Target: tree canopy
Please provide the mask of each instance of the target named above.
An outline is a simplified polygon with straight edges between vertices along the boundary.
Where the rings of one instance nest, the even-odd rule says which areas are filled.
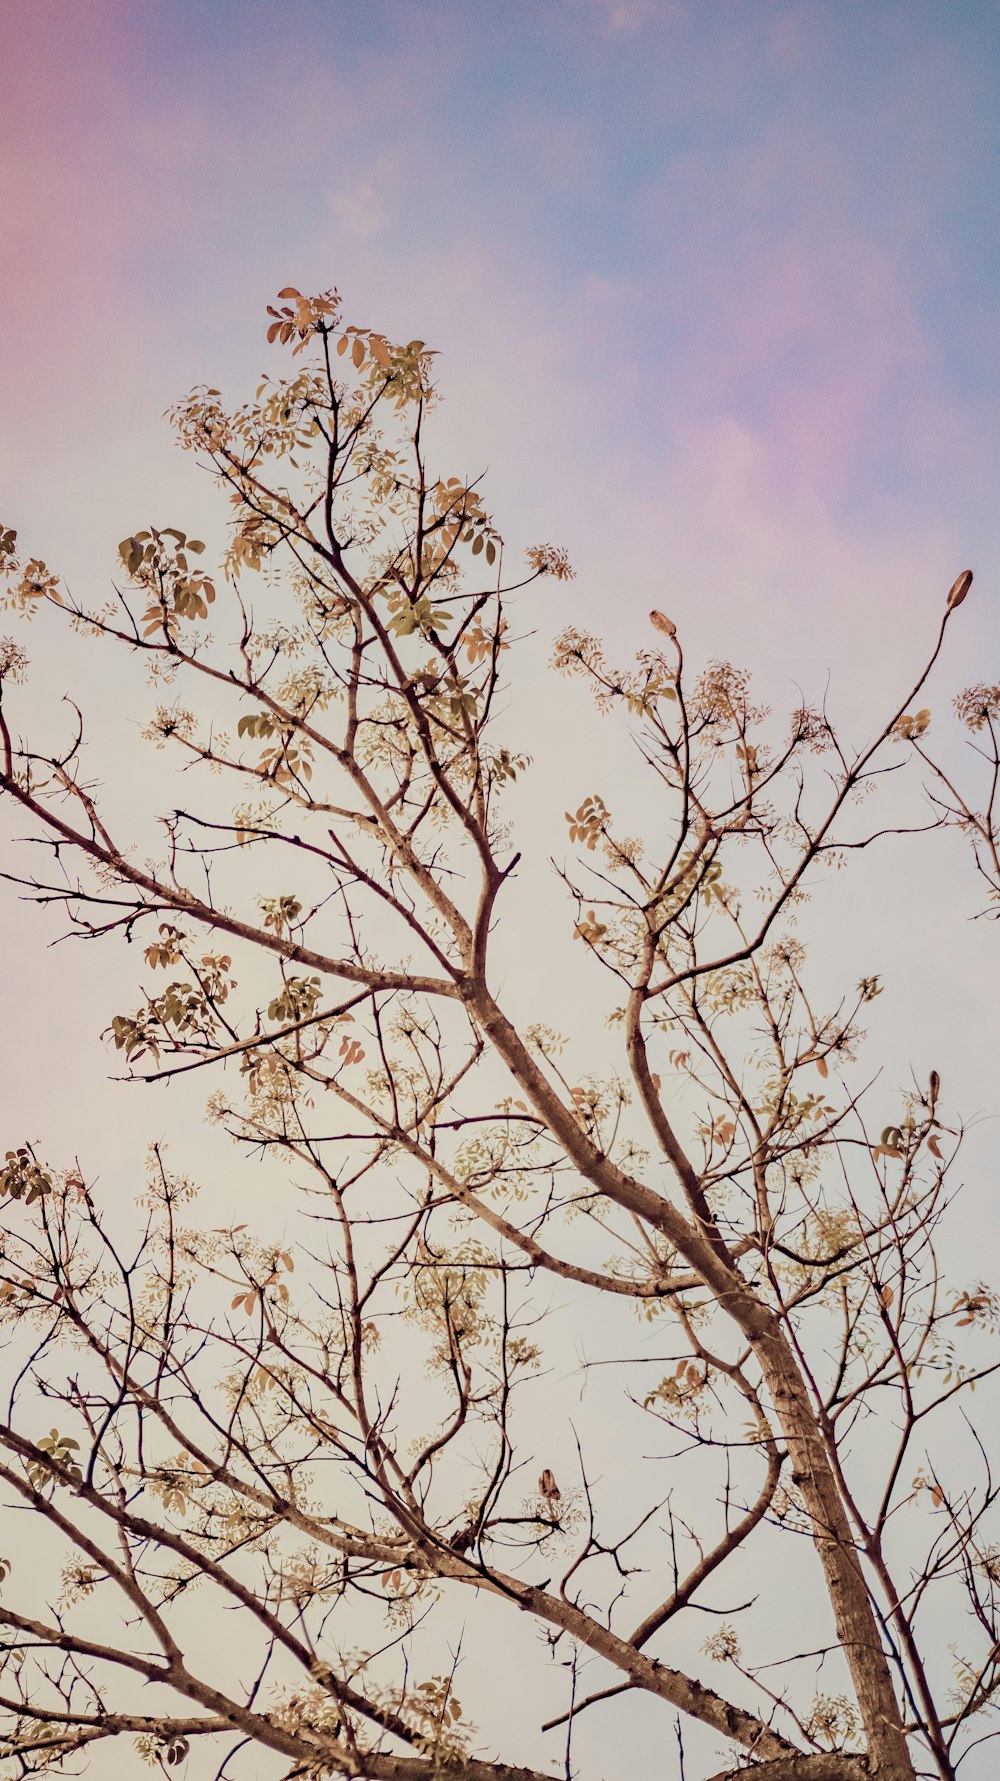
[[[532,766],[508,726],[507,685],[536,612],[533,584],[573,576],[563,549],[539,543],[515,566],[478,483],[444,475],[433,459],[433,353],[343,321],[338,296],[282,291],[267,334],[292,362],[235,409],[213,388],[196,388],[171,414],[180,445],[208,468],[229,508],[228,552],[215,568],[201,539],[149,519],[121,543],[111,597],[88,605],[8,528],[0,533],[6,604],[148,665],[145,738],[182,769],[153,859],[120,831],[89,766],[80,711],[56,740],[27,734],[22,643],[0,644],[0,796],[49,852],[52,868],[7,875],[82,938],[139,941],[145,966],[131,1006],[107,1013],[106,1039],[123,1073],[153,1085],[201,1072],[211,1118],[246,1156],[275,1160],[275,1220],[206,1228],[187,1134],[151,1149],[139,1233],[93,1183],[97,1160],[41,1151],[6,1119],[0,1297],[7,1362],[0,1449],[6,1537],[0,1610],[4,1773],[107,1763],[114,1739],[175,1774],[521,1781],[593,1772],[590,1730],[623,1694],[662,1715],[663,1773],[694,1781],[749,1771],[768,1781],[946,1780],[990,1732],[1000,1673],[1000,1572],[986,1431],[962,1420],[967,1393],[993,1371],[1000,1298],[988,1280],[943,1281],[934,1252],[962,1127],[934,1068],[891,1106],[867,1090],[863,1022],[883,983],[866,974],[825,1003],[793,921],[818,872],[900,829],[958,826],[972,843],[991,909],[1000,889],[995,812],[1000,686],[969,687],[955,702],[987,771],[985,796],[963,790],[930,750],[924,689],[972,575],[958,576],[926,655],[861,750],[851,750],[820,706],[774,718],[728,661],[687,665],[675,619],[652,610],[649,647],[625,667],[576,626],[556,639],[552,667],[579,683],[580,721],[628,727],[648,786],[646,833],[630,835],[601,795],[573,792],[556,863],[579,977],[571,1011],[545,1004],[526,1022],[494,971],[491,950],[522,862],[513,794]],[[585,1329],[616,1400],[613,1462],[601,1394],[571,1400],[557,1381],[567,1329]],[[541,1671],[548,1718],[530,1722],[506,1676],[506,1654]],[[894,768],[925,776],[926,816],[885,818]],[[944,1451],[966,1431],[962,1475],[927,1460],[932,1419]],[[466,1688],[498,1709],[479,1726]]]

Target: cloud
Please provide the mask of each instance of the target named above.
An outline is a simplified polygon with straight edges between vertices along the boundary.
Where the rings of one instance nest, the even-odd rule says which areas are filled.
[[[601,29],[610,36],[635,34],[653,22],[661,22],[680,15],[682,9],[672,0],[581,0],[583,4],[594,14]]]
[[[364,241],[383,234],[394,220],[396,209],[396,194],[400,187],[400,172],[395,155],[384,154],[368,167],[359,166],[350,179],[339,183],[330,193],[328,201],[329,211],[339,231],[353,241]]]

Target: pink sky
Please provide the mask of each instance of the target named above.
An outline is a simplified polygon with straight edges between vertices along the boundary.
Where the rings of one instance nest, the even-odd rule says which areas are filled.
[[[860,737],[891,680],[916,659],[954,573],[971,561],[977,585],[951,640],[939,700],[996,661],[997,462],[996,13],[982,5],[943,18],[933,5],[854,6],[561,0],[551,6],[294,0],[287,4],[38,0],[5,19],[0,205],[10,266],[3,340],[2,519],[76,584],[97,594],[111,572],[118,538],[151,520],[220,529],[206,483],[172,447],[162,410],[197,380],[247,393],[264,361],[263,306],[281,284],[340,285],[351,317],[436,344],[447,398],[437,429],[449,471],[489,469],[488,492],[511,540],[559,539],[569,547],[580,577],[538,615],[540,648],[568,617],[611,631],[624,650],[647,641],[645,612],[654,601],[674,614],[695,654],[726,650],[752,666],[774,703],[826,686]],[[57,699],[79,670],[48,645],[36,670]],[[557,766],[567,745],[556,729],[545,741]]]

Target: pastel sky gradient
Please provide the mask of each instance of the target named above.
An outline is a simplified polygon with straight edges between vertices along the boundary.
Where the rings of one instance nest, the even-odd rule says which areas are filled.
[[[1000,677],[1000,104],[1000,7],[984,0],[32,0],[0,0],[0,234],[5,272],[0,355],[0,518],[87,597],[107,588],[118,538],[148,523],[186,525],[218,539],[223,516],[161,418],[170,403],[199,381],[244,398],[265,361],[264,307],[282,285],[341,288],[347,319],[440,348],[444,474],[488,471],[487,498],[504,532],[522,545],[549,538],[568,547],[579,577],[538,612],[541,644],[570,620],[603,631],[623,653],[649,643],[648,607],[670,611],[695,657],[731,653],[777,706],[830,686],[856,742],[923,654],[954,575],[971,564],[976,587],[950,637],[934,711],[969,680]],[[893,989],[871,1018],[890,1086],[909,1083],[911,1063],[961,1074],[965,1115],[998,1104],[997,928],[967,920],[979,905],[970,865],[957,846],[923,854],[922,877],[890,892],[867,857],[826,938],[831,969],[884,970]],[[79,1149],[109,1180],[141,1160],[151,1114],[103,1082],[111,1065],[95,1036],[136,981],[132,958],[42,945],[57,929],[6,894],[0,904],[0,986],[20,1014],[2,1091],[31,1135]],[[990,1125],[972,1138],[968,1206],[957,1227],[1000,1237]],[[582,745],[553,690],[526,717],[532,751],[568,768]],[[79,691],[79,652],[58,646],[35,661],[41,697]],[[115,729],[117,682],[89,688],[98,737]],[[204,1095],[179,1090],[156,1120],[199,1119]],[[119,762],[138,797],[144,772],[138,751]],[[524,817],[550,851],[537,804]]]
[[[995,557],[1000,351],[996,324],[999,18],[990,0],[756,3],[721,0],[374,0],[156,0],[39,0],[6,13],[2,215],[6,240],[5,496],[34,508],[45,463],[45,501],[88,530],[168,446],[157,417],[189,382],[246,380],[261,361],[257,319],[278,284],[340,285],[351,313],[439,345],[467,450],[497,469],[520,518],[573,529],[575,554],[596,552],[602,574],[699,577],[712,596],[813,629],[831,600],[884,603],[920,572],[934,592],[958,560]]]
[[[990,0],[790,0],[281,0],[35,0],[0,11],[0,198],[6,270],[0,482],[5,523],[89,595],[106,589],[118,538],[146,523],[183,523],[220,538],[220,512],[161,418],[169,403],[200,380],[247,395],[264,360],[263,307],[281,285],[341,286],[349,318],[436,345],[447,402],[437,424],[448,472],[489,470],[488,495],[501,524],[519,544],[550,537],[569,546],[580,579],[539,613],[542,643],[570,618],[610,633],[625,649],[647,642],[650,604],[673,613],[694,656],[726,652],[753,668],[772,701],[833,687],[834,708],[864,729],[922,652],[955,572],[971,563],[977,591],[951,635],[940,700],[996,663],[1000,380],[998,191],[1000,187],[1000,15]],[[79,671],[56,649],[35,666],[59,698]],[[556,755],[576,745],[556,723],[542,741]]]

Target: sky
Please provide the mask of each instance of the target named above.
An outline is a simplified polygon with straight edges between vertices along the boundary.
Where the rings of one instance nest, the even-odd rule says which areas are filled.
[[[435,346],[446,402],[435,423],[447,472],[480,473],[500,527],[519,545],[548,537],[568,547],[579,577],[538,604],[535,658],[525,663],[524,740],[575,803],[594,789],[579,758],[579,706],[566,705],[543,665],[550,640],[569,621],[603,632],[623,656],[650,641],[646,613],[655,603],[679,622],[691,661],[723,653],[753,669],[760,692],[777,706],[824,695],[859,742],[925,651],[949,584],[968,563],[978,576],[930,695],[947,749],[949,695],[996,663],[1000,342],[997,324],[1000,21],[994,6],[713,0],[406,0],[211,1],[33,0],[31,7],[0,6],[0,202],[7,273],[1,350],[0,517],[87,598],[106,592],[119,538],[147,524],[179,524],[221,542],[221,516],[207,482],[174,447],[163,411],[199,381],[247,396],[265,360],[264,307],[282,285],[341,288],[347,318]],[[877,942],[898,965],[899,1035],[928,1004],[970,1032],[994,950],[956,844],[922,861],[936,904],[952,913],[944,960],[925,909],[900,927],[895,881],[842,894],[852,943],[887,897],[894,913]],[[89,1002],[115,961],[73,957],[73,1039],[65,1023],[66,948],[56,969],[37,962],[38,920],[15,906],[5,912],[9,974],[50,1043],[92,1053]],[[79,684],[79,656],[38,631],[32,686],[55,702]],[[95,739],[142,721],[93,659]],[[149,756],[126,749],[115,779],[141,801]],[[20,1050],[14,1064],[42,1118],[45,1082]],[[988,1102],[984,1047],[970,1056],[972,1106]],[[544,843],[549,812],[538,801],[523,814]]]
[[[932,692],[937,724],[958,686],[999,673],[1000,435],[1000,13],[990,0],[368,0],[30,0],[0,0],[0,225],[5,275],[0,357],[0,519],[88,597],[108,586],[118,539],[151,521],[222,536],[206,484],[174,447],[162,413],[194,383],[250,395],[264,361],[264,306],[281,286],[341,289],[348,319],[433,345],[446,398],[437,432],[454,473],[486,472],[489,503],[509,536],[566,545],[578,576],[537,610],[538,663],[565,622],[600,629],[622,655],[649,643],[648,607],[670,611],[695,657],[729,653],[777,705],[825,690],[859,742],[925,652],[949,584],[967,564],[977,576]],[[996,1105],[996,929],[981,921],[969,862],[942,844],[914,874],[899,848],[842,892],[826,951],[885,971],[893,986],[872,1021],[891,1082],[931,1063],[961,1080],[967,1117]],[[145,1147],[151,1114],[124,1105],[96,1036],[132,973],[129,958],[43,944],[58,930],[7,894],[0,905],[2,995],[17,1011],[3,1081],[19,1120],[122,1182]],[[551,693],[522,713],[529,745],[563,787],[581,752],[566,695]],[[975,1133],[958,1237],[998,1230],[988,1124]],[[79,689],[79,655],[45,635],[36,668],[40,701]],[[98,739],[137,722],[94,658],[89,691]],[[146,766],[126,750],[124,798],[141,802]],[[198,1099],[177,1092],[170,1122],[194,1132]],[[548,815],[538,803],[523,814],[543,843]]]
[[[437,345],[466,439],[499,471],[517,501],[574,517],[573,486],[585,475],[603,494],[585,544],[613,530],[623,568],[658,554],[659,573],[701,571],[720,593],[755,609],[777,596],[802,612],[860,575],[897,580],[996,545],[992,480],[997,448],[996,11],[990,4],[686,4],[572,0],[477,4],[165,0],[152,6],[39,0],[6,11],[3,200],[8,267],[5,403],[12,494],[43,455],[64,514],[99,517],[126,456],[143,476],[137,445],[158,435],[158,412],[189,382],[243,373],[260,343],[253,324],[278,284],[339,285],[349,310],[422,335]],[[532,404],[532,463],[515,447]]]

